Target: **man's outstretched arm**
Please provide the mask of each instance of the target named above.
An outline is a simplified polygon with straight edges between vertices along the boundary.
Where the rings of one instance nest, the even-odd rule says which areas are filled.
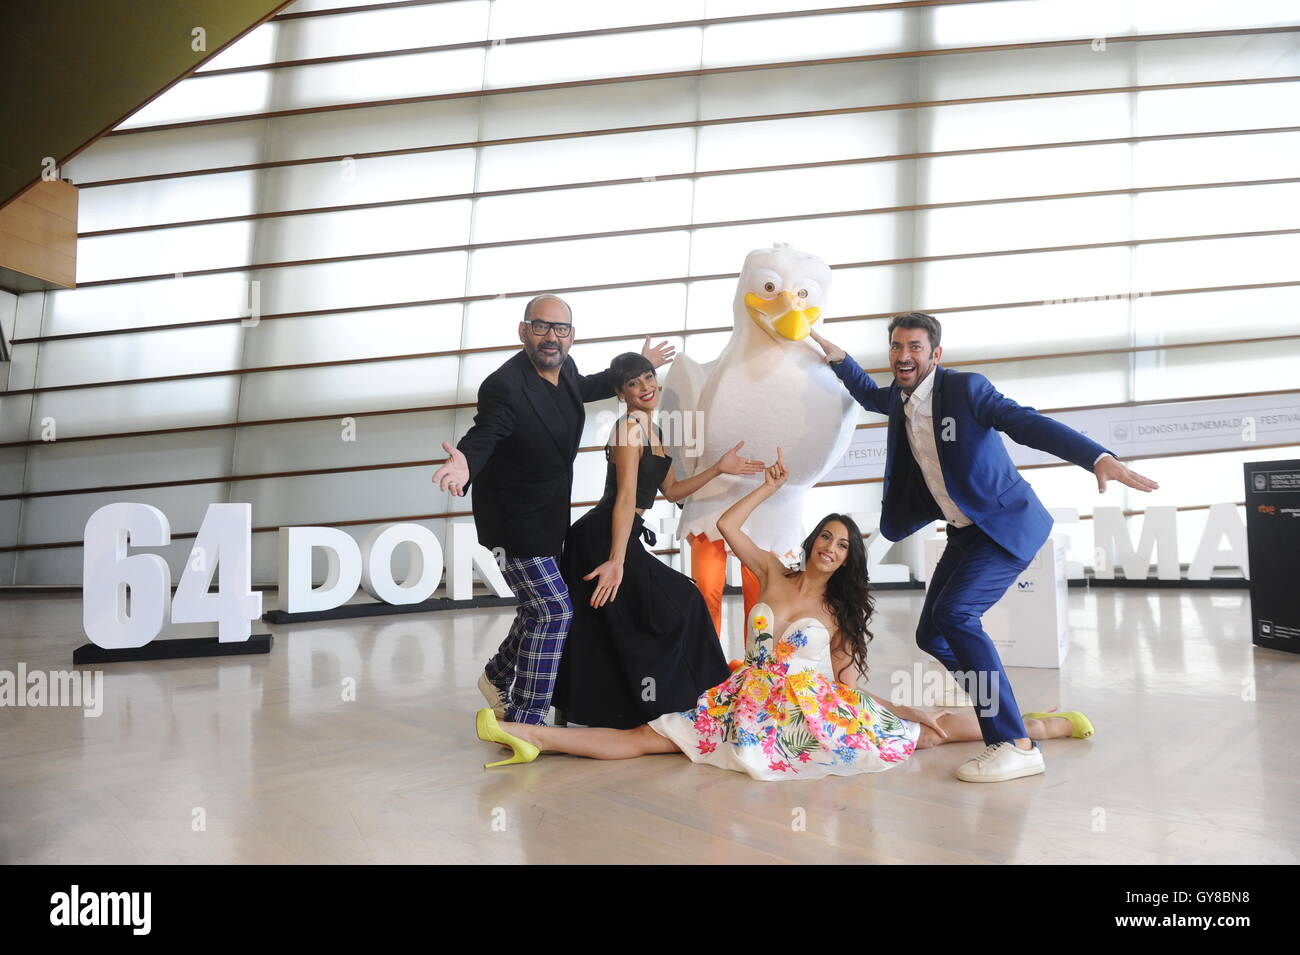
[[[433,475],[432,480],[443,490],[462,497],[473,479],[481,472],[499,441],[513,432],[515,424],[514,412],[508,400],[505,387],[498,381],[488,378],[478,392],[478,406],[473,424],[453,449],[445,441],[442,446],[449,458]]]
[[[1110,451],[1074,429],[1031,408],[1022,406],[1003,395],[982,375],[970,374],[967,378],[972,409],[977,421],[1005,433],[1018,443],[1056,456],[1093,472],[1097,479],[1099,492],[1104,492],[1108,483],[1113,480],[1137,490],[1147,492],[1159,488],[1157,483],[1123,465]]]

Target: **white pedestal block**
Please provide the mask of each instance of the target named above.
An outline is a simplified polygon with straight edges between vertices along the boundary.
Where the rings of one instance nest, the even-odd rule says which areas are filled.
[[[1022,667],[1059,668],[1068,653],[1066,552],[1065,541],[1057,535],[1046,542],[1025,570],[999,601],[984,614],[982,622],[984,629],[991,637],[1005,666]],[[925,575],[927,586],[946,544],[946,539],[941,536],[925,542]]]

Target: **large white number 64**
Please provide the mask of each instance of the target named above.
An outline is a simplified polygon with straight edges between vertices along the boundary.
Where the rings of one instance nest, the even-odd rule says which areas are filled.
[[[171,542],[167,516],[151,505],[122,502],[99,508],[87,522],[84,539],[83,586],[83,627],[94,644],[107,649],[137,648],[146,645],[160,632],[171,604],[171,620],[180,623],[217,621],[219,642],[248,641],[252,620],[261,615],[262,595],[251,590],[251,505],[247,503],[210,504],[172,601],[170,591],[170,570],[162,557],[152,554],[127,555],[128,542],[136,546],[162,546]],[[218,593],[207,593],[218,564],[220,569]],[[130,613],[128,617],[126,591],[130,587]]]

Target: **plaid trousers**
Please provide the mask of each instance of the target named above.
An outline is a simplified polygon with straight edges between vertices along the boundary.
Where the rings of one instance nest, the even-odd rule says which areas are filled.
[[[507,637],[484,669],[489,680],[506,694],[509,700],[505,715],[507,721],[543,724],[548,714],[563,649],[573,618],[573,609],[568,589],[559,569],[557,557],[507,558],[503,568],[503,576],[520,603]]]

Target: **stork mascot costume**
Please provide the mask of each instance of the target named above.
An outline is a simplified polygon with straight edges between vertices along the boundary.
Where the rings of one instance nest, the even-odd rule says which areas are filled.
[[[670,427],[674,466],[684,479],[743,440],[746,456],[772,462],[780,446],[789,474],[787,482],[749,518],[742,529],[757,545],[791,560],[800,556],[804,493],[836,464],[847,449],[858,416],[856,406],[807,334],[820,317],[832,276],[829,267],[817,257],[777,242],[772,248],[753,250],[745,259],[733,301],[733,334],[717,360],[701,364],[679,353],[666,378],[661,409],[673,423],[690,421],[694,426],[693,447],[684,446],[682,425]],[[719,634],[727,552],[715,521],[725,510],[763,481],[761,475],[720,475],[686,501],[676,537],[690,542],[692,575],[703,594]],[[743,570],[745,620],[758,596],[758,582],[748,570]]]

